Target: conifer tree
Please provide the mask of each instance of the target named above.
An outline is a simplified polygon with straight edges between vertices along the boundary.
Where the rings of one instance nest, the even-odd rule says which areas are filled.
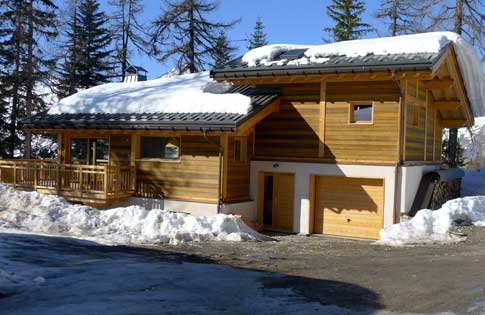
[[[337,41],[354,40],[362,37],[368,33],[373,31],[371,25],[362,22],[362,16],[365,11],[365,6],[363,1],[359,0],[332,0],[330,5],[327,6],[327,14],[336,24],[332,27],[325,28],[324,31],[330,35],[332,41]]]
[[[264,26],[262,21],[260,17],[258,17],[253,32],[248,40],[248,47],[247,45],[248,50],[250,50],[267,45],[268,43],[267,36],[265,32],[264,31]]]
[[[213,61],[210,66],[216,67],[220,67],[228,63],[233,58],[232,53],[237,49],[230,45],[229,41],[226,34],[224,30],[221,30],[217,38],[216,43],[212,57]]]
[[[21,134],[19,126],[20,120],[31,115],[33,111],[43,110],[45,106],[42,96],[36,89],[37,85],[47,79],[52,68],[53,62],[44,52],[40,39],[48,40],[56,37],[56,6],[51,0],[0,0],[0,14],[2,43],[1,60],[7,60],[8,64],[3,70],[2,86],[0,98],[8,104],[8,122],[7,135],[5,141],[6,149],[5,155],[12,158],[16,151],[21,148]],[[25,157],[30,159],[30,134],[25,135]]]
[[[65,38],[65,42],[61,45],[60,49],[62,56],[60,59],[60,64],[57,71],[57,77],[56,92],[59,98],[63,98],[71,95],[77,92],[77,91],[80,86],[80,76],[79,71],[81,54],[80,31],[80,27],[78,24],[77,15],[79,3],[79,0],[71,0],[68,9],[67,20],[65,21],[66,27],[64,34]]]
[[[220,31],[231,27],[239,21],[233,21],[228,23],[220,22],[213,22],[208,19],[208,15],[212,14],[217,8],[217,2],[213,0],[164,0],[164,13],[153,22],[153,27],[151,33],[151,43],[152,47],[151,54],[159,59],[159,61],[164,62],[171,58],[176,58],[177,67],[182,72],[188,71],[192,73],[203,70],[206,65],[210,63],[212,53],[213,53],[217,44],[217,39]]]
[[[111,35],[108,28],[108,19],[104,12],[100,11],[100,6],[97,0],[81,0],[78,10],[76,22],[79,30],[77,39],[80,44],[80,53],[78,65],[76,67],[78,71],[78,80],[80,88],[88,88],[110,81],[110,76],[109,71],[113,69],[113,65],[109,57],[111,56],[113,51],[110,50],[111,40]]]
[[[149,44],[146,38],[147,36],[144,25],[139,22],[138,17],[143,12],[143,7],[140,0],[112,0],[108,3],[115,8],[115,14],[110,18],[111,22],[111,34],[112,32],[116,48],[116,56],[121,68],[121,79],[124,80],[126,69],[129,65],[130,51],[131,45],[135,46],[139,51],[148,52],[148,48]]]

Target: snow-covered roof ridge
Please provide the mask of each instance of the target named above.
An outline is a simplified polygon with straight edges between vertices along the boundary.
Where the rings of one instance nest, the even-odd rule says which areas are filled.
[[[229,83],[225,82],[220,83],[213,80],[209,77],[209,72],[199,72],[201,73],[188,74],[132,83],[109,83],[93,87],[79,92],[66,98],[62,99],[52,106],[48,113],[52,115],[57,114],[98,114],[161,113],[225,113],[246,114],[250,111],[251,101],[249,97],[236,93],[225,93],[233,86]]]
[[[324,64],[332,57],[338,56],[355,57],[363,57],[371,55],[394,55],[417,54],[440,54],[448,45],[453,45],[472,109],[475,116],[485,115],[485,80],[482,70],[481,62],[474,48],[459,35],[452,32],[432,32],[427,33],[347,41],[318,45],[307,45],[277,44],[260,47],[246,53],[241,59],[248,67],[281,65],[292,66],[298,66],[312,64]],[[299,58],[290,60],[281,57],[283,53],[297,49],[307,49]]]

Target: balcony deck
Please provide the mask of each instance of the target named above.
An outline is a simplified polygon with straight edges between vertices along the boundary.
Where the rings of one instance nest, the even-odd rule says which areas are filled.
[[[0,160],[0,182],[5,183],[17,188],[30,189],[47,194],[59,195],[70,201],[96,206],[105,206],[120,201],[126,200],[135,193],[135,167],[131,166],[100,166],[65,164],[60,164],[56,161],[48,160]]]

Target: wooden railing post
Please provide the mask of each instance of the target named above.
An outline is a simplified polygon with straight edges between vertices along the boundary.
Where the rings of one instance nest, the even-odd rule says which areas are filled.
[[[60,193],[61,187],[61,164],[57,163],[56,166],[56,187],[57,195],[61,194]]]
[[[104,192],[107,197],[108,194],[108,173],[109,169],[107,165],[105,165],[104,168]]]
[[[37,164],[38,166],[37,162],[34,162],[33,165],[34,178],[33,187],[35,191],[37,189],[38,179],[37,171],[38,169]]]
[[[16,162],[14,162],[13,167],[13,186],[16,187],[16,180],[17,176],[16,167]]]

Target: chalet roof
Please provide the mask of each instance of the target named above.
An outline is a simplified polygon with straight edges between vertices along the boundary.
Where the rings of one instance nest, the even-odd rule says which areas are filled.
[[[115,129],[140,130],[180,130],[187,131],[204,129],[209,130],[232,131],[236,129],[239,125],[277,99],[281,93],[279,89],[271,88],[254,88],[247,86],[234,86],[226,93],[238,93],[250,97],[251,101],[251,108],[247,114],[229,113],[112,113],[73,113],[50,114],[47,112],[39,113],[23,121],[23,128],[32,129]]]
[[[295,64],[293,56],[303,55],[307,49],[292,49],[273,58],[274,63],[270,64],[257,63],[256,65],[250,66],[244,61],[242,56],[219,68],[216,68],[211,71],[211,76],[218,79],[231,77],[275,75],[282,74],[288,75],[309,74],[319,74],[341,72],[365,72],[372,71],[401,70],[427,70],[432,68],[445,50],[435,53],[409,53],[378,55],[371,54],[364,56],[335,56],[327,57],[325,62],[309,62],[306,64]]]

